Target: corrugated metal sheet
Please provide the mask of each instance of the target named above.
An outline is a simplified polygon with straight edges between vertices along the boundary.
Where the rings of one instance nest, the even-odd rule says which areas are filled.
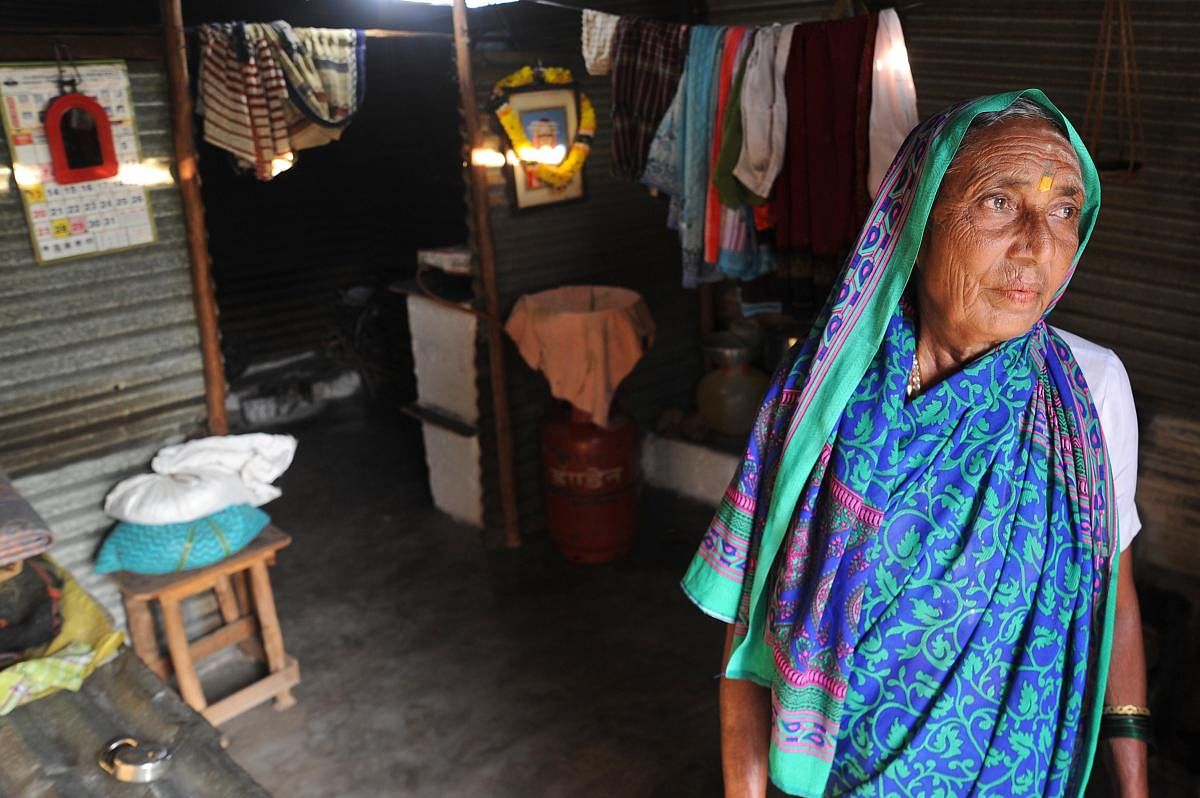
[[[1195,89],[1200,73],[1200,15],[1193,0],[1131,0],[1146,141],[1141,156],[1145,167],[1131,180],[1104,179],[1102,214],[1081,265],[1052,322],[1116,350],[1129,371],[1143,430],[1138,498],[1149,539],[1144,542],[1149,558],[1168,568],[1196,573],[1198,557],[1189,520],[1195,515],[1195,476],[1200,470],[1200,453],[1191,445],[1200,403],[1200,374],[1194,346],[1200,334],[1200,270],[1195,269],[1195,254],[1200,246],[1200,198],[1194,188],[1200,180],[1200,97]],[[1082,127],[1102,4],[1086,0],[1045,3],[1029,0],[984,6],[965,0],[928,0],[899,4],[922,116],[962,98],[1028,86],[1041,87],[1072,120]],[[821,18],[831,3],[761,0],[750,6],[730,0],[707,0],[712,21],[726,22]],[[1104,131],[1102,151],[1112,146],[1112,129]]]
[[[150,198],[160,239],[155,245],[44,267],[35,263],[19,194],[10,180],[0,200],[0,462],[58,535],[53,555],[123,623],[115,587],[92,571],[91,562],[98,539],[111,523],[99,510],[104,493],[119,479],[142,470],[159,445],[199,429],[204,417],[204,388],[179,195],[174,185],[152,189]],[[173,154],[163,65],[129,62],[128,67],[143,158],[170,160]],[[0,163],[11,165],[9,154],[0,141]]]
[[[219,733],[139,661],[128,649],[88,678],[78,692],[62,691],[14,710],[0,722],[0,796],[58,796],[76,798],[108,796],[136,796],[140,798],[178,798],[203,795],[212,798],[268,798],[269,794],[221,749]],[[172,760],[164,777],[148,785],[120,784],[98,767],[97,756],[111,740],[129,735],[143,742],[166,745],[172,752]]]
[[[1191,0],[1133,0],[1131,4],[1141,82],[1145,131],[1144,168],[1132,181],[1105,180],[1101,218],[1078,274],[1054,317],[1055,323],[1116,350],[1126,365],[1142,411],[1193,412],[1200,398],[1200,374],[1192,348],[1200,329],[1194,309],[1200,301],[1200,274],[1193,265],[1200,238],[1200,200],[1193,189],[1200,177],[1200,96],[1193,90],[1200,75],[1200,16]],[[1082,126],[1101,6],[1089,0],[1044,3],[1027,0],[985,7],[963,0],[899,4],[923,117],[961,98],[1027,86],[1042,87],[1070,118]],[[709,18],[716,22],[820,19],[832,3],[708,0]]]
[[[522,65],[541,59],[544,64],[569,66],[596,108],[599,129],[585,171],[585,200],[521,212],[511,210],[507,186],[492,187],[492,219],[497,255],[497,280],[502,312],[506,315],[520,295],[567,284],[608,284],[630,287],[643,295],[657,324],[657,341],[618,392],[618,403],[642,425],[650,428],[664,408],[689,406],[701,372],[697,294],[680,287],[681,271],[678,238],[666,228],[666,200],[649,196],[642,187],[611,176],[610,79],[587,77],[578,50],[579,15],[556,9],[516,7],[512,12],[513,30],[553,32],[551,39],[532,42],[541,46],[526,52],[476,52],[475,81],[482,103],[494,81]],[[505,355],[515,448],[515,459],[521,527],[524,532],[544,530],[540,438],[540,423],[555,406],[544,378],[523,362],[512,345],[506,342]],[[500,517],[485,338],[479,357],[483,419],[481,429],[487,525],[490,531],[500,527]],[[671,17],[672,4],[629,3],[603,6],[608,10],[636,10],[647,16]],[[499,133],[493,118],[484,120]]]
[[[1132,181],[1105,180],[1100,220],[1079,271],[1053,319],[1055,323],[1116,350],[1127,367],[1142,413],[1159,410],[1192,414],[1200,399],[1200,374],[1194,352],[1200,324],[1193,310],[1200,301],[1200,276],[1193,261],[1200,242],[1200,202],[1194,189],[1200,176],[1200,100],[1193,88],[1200,75],[1200,19],[1194,3],[1159,0],[1132,2],[1146,137],[1143,169]],[[1025,85],[1041,86],[1069,117],[1082,125],[1100,11],[1099,4],[1085,2],[1039,3],[1018,1],[982,14],[975,3],[946,2],[916,7],[903,17],[922,115],[930,113],[955,99]]]

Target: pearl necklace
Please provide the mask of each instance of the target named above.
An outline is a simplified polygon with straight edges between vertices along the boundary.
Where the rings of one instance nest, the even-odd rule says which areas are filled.
[[[922,380],[921,369],[919,361],[919,355],[915,350],[914,355],[913,367],[908,377],[907,390],[907,397],[911,398],[921,392]]]

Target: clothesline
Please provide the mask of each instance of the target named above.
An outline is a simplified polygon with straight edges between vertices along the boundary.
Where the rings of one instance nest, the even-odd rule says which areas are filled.
[[[585,11],[596,11],[601,9],[593,9],[589,7],[579,6],[558,2],[555,0],[518,0],[519,3],[538,5],[572,11],[577,13],[581,13]],[[923,6],[925,3],[921,0],[917,0],[917,2],[908,3],[903,5],[895,4],[885,4],[874,10],[879,11],[890,8],[900,12]]]
[[[427,38],[452,39],[454,34],[441,32],[378,28],[363,29],[363,34],[368,38],[386,39],[391,38]],[[185,27],[185,32],[191,34],[200,30],[204,26],[196,25]]]
[[[584,10],[580,38],[584,63],[590,75],[612,74],[611,129],[613,173],[670,196],[667,224],[680,235],[684,287],[733,278],[750,285],[780,275],[804,279],[789,263],[799,256],[835,263],[860,225],[884,170],[917,118],[915,91],[897,11],[889,9],[842,19],[783,25],[690,25]],[[799,283],[791,289],[769,289],[775,295],[805,293]],[[815,278],[817,267],[810,264],[806,274]]]

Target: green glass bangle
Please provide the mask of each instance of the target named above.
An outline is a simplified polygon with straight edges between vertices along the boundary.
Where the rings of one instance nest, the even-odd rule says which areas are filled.
[[[1135,715],[1107,714],[1102,715],[1100,729],[1100,736],[1105,739],[1118,738],[1129,738],[1152,744],[1154,739],[1153,729],[1148,717]]]

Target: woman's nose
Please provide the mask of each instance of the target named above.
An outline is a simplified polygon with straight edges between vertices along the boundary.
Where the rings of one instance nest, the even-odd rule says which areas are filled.
[[[1047,262],[1053,251],[1053,238],[1049,221],[1041,210],[1027,209],[1022,213],[1020,223],[1017,229],[1011,252],[1013,256],[1039,264]]]

